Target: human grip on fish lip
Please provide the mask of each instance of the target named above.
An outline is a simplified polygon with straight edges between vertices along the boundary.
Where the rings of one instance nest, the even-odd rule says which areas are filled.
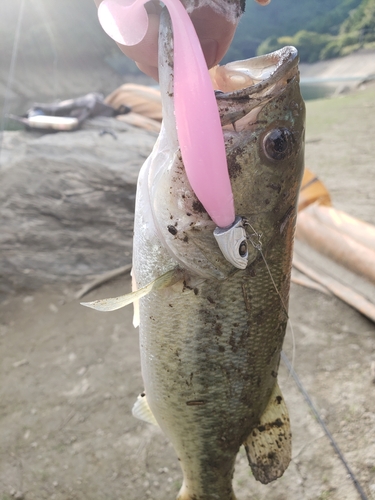
[[[180,0],[163,0],[172,20],[174,51],[174,104],[178,139],[187,177],[195,194],[211,218],[217,225],[214,235],[225,258],[236,267],[243,269],[247,266],[247,254],[240,242],[246,241],[246,235],[236,217],[232,189],[228,169],[223,135],[216,100],[208,70],[200,43],[191,20]],[[116,42],[127,45],[135,45],[144,38],[148,27],[148,17],[144,5],[148,0],[104,0],[100,5],[98,11],[99,20],[103,28]],[[210,130],[208,137],[203,131]]]

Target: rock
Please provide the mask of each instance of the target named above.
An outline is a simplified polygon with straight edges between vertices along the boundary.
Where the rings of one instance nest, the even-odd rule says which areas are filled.
[[[132,127],[113,118],[97,118],[86,122],[82,130],[44,135],[21,131],[4,132],[0,161],[0,290],[34,288],[46,283],[83,283],[90,276],[130,263],[136,183],[140,167],[151,151],[157,134]]]

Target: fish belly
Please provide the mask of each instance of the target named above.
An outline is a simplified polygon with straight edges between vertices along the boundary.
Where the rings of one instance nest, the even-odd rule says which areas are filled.
[[[140,344],[143,376],[148,403],[159,425],[171,441],[178,455],[184,475],[183,498],[194,498],[202,500],[234,498],[231,484],[236,455],[240,447],[259,420],[267,404],[276,381],[281,348],[286,324],[286,315],[264,262],[260,261],[243,272],[239,272],[224,281],[208,280],[190,290],[182,282],[170,288],[154,292],[141,300]],[[276,282],[289,277],[274,270],[273,277]]]

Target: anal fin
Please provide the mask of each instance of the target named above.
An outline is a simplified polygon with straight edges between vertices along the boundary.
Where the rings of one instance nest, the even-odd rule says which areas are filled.
[[[259,423],[252,431],[244,444],[249,463],[255,478],[262,483],[266,484],[282,476],[290,462],[292,449],[290,424],[288,410],[277,381],[267,406],[261,418]]]
[[[134,417],[146,422],[154,425],[159,426],[148,404],[147,399],[145,393],[143,393],[138,396],[136,401],[133,406],[132,413]]]

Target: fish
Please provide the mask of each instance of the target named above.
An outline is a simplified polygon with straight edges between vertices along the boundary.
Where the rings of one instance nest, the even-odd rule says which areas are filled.
[[[232,482],[236,457],[243,445],[254,477],[265,484],[278,478],[284,473],[291,459],[291,432],[287,407],[277,381],[281,352],[288,319],[288,302],[298,195],[304,167],[305,106],[299,90],[298,52],[294,47],[286,47],[270,54],[228,64],[211,70],[222,128],[236,213],[246,234],[248,261],[245,269],[237,268],[224,257],[214,236],[216,226],[191,188],[184,166],[177,138],[173,104],[173,56],[171,50],[172,31],[169,22],[162,22],[159,44],[159,74],[163,105],[163,125],[153,151],[141,169],[138,180],[134,227],[133,272],[134,291],[126,296],[85,304],[103,310],[111,310],[135,302],[134,324],[139,326],[141,364],[144,387],[133,408],[133,415],[159,427],[172,443],[182,469],[183,481],[177,500],[236,500]]]

